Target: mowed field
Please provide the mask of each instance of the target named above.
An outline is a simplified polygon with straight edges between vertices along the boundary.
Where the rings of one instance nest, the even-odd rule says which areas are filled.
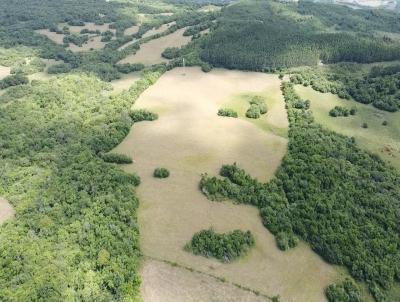
[[[9,75],[10,75],[10,71],[11,69],[10,67],[2,66],[0,64],[0,80]]]
[[[216,175],[223,164],[236,162],[253,176],[263,181],[271,179],[287,149],[287,139],[282,135],[274,133],[268,129],[282,129],[287,127],[287,119],[283,99],[280,93],[280,82],[277,76],[251,72],[230,71],[217,69],[205,74],[198,68],[176,68],[162,76],[157,83],[144,92],[133,108],[146,108],[159,114],[159,120],[135,124],[126,138],[113,152],[131,155],[135,163],[123,166],[127,172],[135,171],[141,176],[142,184],[137,188],[140,200],[139,217],[142,250],[145,256],[170,261],[218,277],[226,279],[228,283],[236,283],[270,296],[280,295],[283,301],[325,301],[324,288],[333,281],[341,277],[337,270],[323,261],[303,243],[291,251],[283,252],[276,247],[274,236],[262,225],[257,209],[251,206],[236,205],[231,202],[213,202],[206,199],[198,189],[201,173]],[[256,245],[246,257],[226,265],[215,260],[193,255],[183,250],[184,245],[189,241],[195,232],[212,226],[219,232],[227,232],[235,229],[250,230],[256,238]],[[244,95],[260,95],[270,95],[268,103],[270,110],[265,119],[270,128],[260,127],[243,118],[234,119],[216,116],[218,109]],[[163,296],[168,294],[169,301],[190,301],[180,294],[189,290],[180,288],[185,284],[186,272],[179,277],[177,271],[171,272],[171,278],[181,278],[181,282],[174,282],[167,289],[157,275],[162,268],[154,269],[154,263],[145,262],[143,269],[143,293],[145,301],[164,301]],[[164,180],[156,179],[151,175],[156,167],[167,167],[172,175]],[[207,286],[200,282],[192,292],[196,296],[198,290],[208,292]],[[196,301],[225,301],[217,298]],[[231,301],[246,301],[238,298]]]
[[[134,54],[128,56],[119,62],[120,64],[129,63],[141,63],[147,65],[156,64],[168,61],[161,56],[162,52],[169,47],[180,47],[190,42],[191,38],[190,36],[183,36],[184,29],[180,29],[170,34],[156,39],[151,40],[148,42],[140,45],[140,49]]]
[[[394,166],[400,169],[400,112],[393,113],[379,110],[372,106],[341,99],[337,96],[330,93],[322,93],[314,91],[311,87],[306,87],[298,85],[294,88],[301,98],[310,100],[313,114],[317,122],[334,131],[355,138],[359,146],[379,155],[384,159],[388,161]],[[336,106],[341,106],[349,108],[356,108],[357,112],[355,116],[343,117],[333,117],[329,116],[329,111]],[[362,123],[368,123],[368,128],[362,128]],[[387,126],[382,125],[383,121],[389,122]]]
[[[5,199],[1,197],[0,198],[0,224],[1,224],[5,221],[13,216],[15,212],[14,209],[9,202]]]

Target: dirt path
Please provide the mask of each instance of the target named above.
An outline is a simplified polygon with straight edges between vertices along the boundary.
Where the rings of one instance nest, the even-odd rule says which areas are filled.
[[[147,256],[179,263],[254,289],[271,296],[280,294],[282,301],[324,301],[323,288],[338,276],[336,270],[324,262],[303,243],[295,249],[284,253],[277,249],[274,237],[263,226],[255,207],[234,204],[230,202],[212,202],[206,199],[197,188],[202,173],[217,174],[222,164],[236,162],[254,176],[264,181],[272,177],[286,151],[287,140],[262,129],[247,120],[218,117],[216,110],[230,98],[242,93],[255,93],[269,91],[277,97],[274,111],[286,119],[283,99],[279,92],[280,82],[276,75],[222,70],[214,70],[206,75],[197,68],[178,68],[166,73],[157,83],[142,94],[135,106],[158,112],[161,117],[156,121],[135,124],[127,138],[113,151],[128,154],[134,158],[134,164],[125,166],[126,171],[135,171],[143,178],[138,190],[140,200],[139,217],[142,251]],[[221,233],[235,229],[251,230],[256,239],[256,246],[246,257],[230,264],[225,264],[185,252],[183,248],[195,232],[212,226]],[[168,167],[172,175],[166,180],[154,179],[152,173],[155,167]],[[153,279],[144,273],[143,288],[151,288]],[[177,288],[170,288],[171,294],[182,292],[177,282]],[[162,301],[153,296],[146,301]],[[158,288],[153,288],[152,293],[163,292]],[[176,295],[175,301],[185,301]]]
[[[1,224],[8,219],[14,216],[15,211],[14,210],[10,203],[5,199],[1,197],[0,198],[0,224]]]

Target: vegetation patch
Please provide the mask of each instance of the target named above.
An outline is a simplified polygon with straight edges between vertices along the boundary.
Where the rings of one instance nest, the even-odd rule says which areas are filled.
[[[158,114],[152,112],[145,109],[140,109],[136,110],[132,110],[130,113],[130,116],[133,122],[149,121],[153,121],[157,119],[158,119]]]
[[[123,154],[111,153],[106,153],[101,156],[104,161],[109,163],[124,164],[130,164],[133,162],[131,158],[128,156]]]
[[[160,168],[156,168],[153,173],[153,176],[156,178],[165,178],[169,177],[170,173],[168,169],[162,167]]]
[[[347,279],[342,282],[337,284],[332,284],[327,287],[325,291],[326,295],[327,298],[329,302],[339,302],[343,301],[352,302],[361,302],[362,300],[360,290],[356,284],[349,279]]]
[[[219,108],[217,115],[218,113],[218,116],[230,117],[237,118],[238,116],[237,112],[232,109],[226,108],[221,108],[220,110]]]
[[[189,243],[185,246],[185,250],[190,251],[196,255],[201,255],[205,257],[213,257],[223,262],[230,262],[246,254],[251,247],[254,246],[255,242],[254,238],[250,231],[244,232],[240,230],[235,230],[228,233],[217,233],[211,228],[207,230],[203,230],[195,234]]]
[[[0,89],[4,89],[13,86],[28,84],[29,83],[29,79],[25,76],[23,74],[17,73],[19,74],[11,75],[7,76],[0,80]]]

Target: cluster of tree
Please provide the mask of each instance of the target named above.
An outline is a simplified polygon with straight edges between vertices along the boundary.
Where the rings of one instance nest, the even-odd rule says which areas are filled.
[[[194,234],[190,242],[185,245],[185,249],[197,255],[201,255],[207,257],[213,257],[223,262],[230,262],[246,254],[251,247],[254,246],[255,242],[254,238],[250,231],[244,232],[240,230],[235,230],[228,233],[216,233],[213,228],[206,230],[202,230],[199,232]]]
[[[361,293],[360,295],[360,290],[356,284],[349,279],[347,277],[345,280],[338,284],[332,284],[328,286],[325,290],[325,293],[327,298],[329,302],[338,302],[342,301],[353,302],[362,302]]]
[[[89,38],[89,36],[87,35],[69,34],[71,35],[65,35],[63,39],[63,42],[66,44],[72,43],[76,45],[81,47],[84,44],[88,42]]]
[[[43,71],[46,65],[42,60],[37,57],[32,57],[34,58],[27,59],[23,59],[13,64],[10,73],[12,74],[16,74],[20,73],[26,75],[28,75]]]
[[[367,282],[370,291],[377,301],[382,301],[386,290],[400,280],[400,242],[398,229],[400,198],[400,174],[393,168],[389,166],[376,155],[368,153],[357,146],[354,139],[346,137],[325,129],[315,123],[310,110],[294,108],[298,98],[291,83],[284,82],[282,88],[288,110],[288,116],[290,124],[288,152],[283,159],[274,179],[268,183],[261,183],[251,177],[235,165],[225,166],[221,171],[222,179],[205,175],[201,179],[200,186],[204,194],[211,199],[229,198],[237,202],[251,204],[259,207],[263,224],[274,234],[284,239],[288,247],[295,242],[297,236],[308,242],[314,250],[330,263],[345,266],[356,280]]]
[[[111,41],[114,35],[110,30],[108,30],[106,31],[101,33],[101,42],[107,42]]]
[[[127,63],[123,64],[116,64],[115,66],[120,73],[128,74],[129,73],[143,70],[145,67],[144,65],[139,63],[140,64],[134,64]]]
[[[112,153],[104,153],[106,154],[101,154],[101,158],[106,162],[110,163],[123,164],[131,164],[132,162],[132,158],[124,154]]]
[[[58,64],[52,65],[47,69],[47,73],[50,74],[57,74],[66,73],[70,72],[72,68],[70,64],[62,63]]]
[[[335,106],[334,108],[329,111],[329,115],[333,117],[346,117],[350,115],[354,115],[356,114],[356,110],[355,108],[351,108],[350,111],[348,108],[340,106]]]
[[[93,76],[76,73],[48,81],[39,81],[32,85],[17,86],[2,94],[2,101],[9,105],[1,109],[0,120],[0,195],[6,197],[16,208],[16,217],[1,226],[0,244],[0,301],[64,301],[68,300],[91,301],[135,301],[139,299],[140,278],[138,272],[140,254],[138,225],[136,218],[138,201],[132,188],[138,183],[138,177],[124,172],[114,165],[104,162],[99,155],[109,152],[127,135],[133,123],[129,115],[129,109],[138,96],[162,74],[163,70],[148,71],[127,91],[111,96],[103,92],[112,87]]]
[[[226,108],[220,108],[218,111],[218,116],[230,117],[237,118],[238,116],[237,112],[232,109]]]
[[[145,109],[140,109],[136,110],[132,110],[130,113],[130,117],[134,123],[144,121],[153,121],[157,119],[158,119],[158,114],[151,112]]]
[[[163,57],[170,60],[170,59],[174,59],[179,57],[181,56],[181,52],[180,48],[174,47],[167,47],[162,53],[162,57]]]
[[[156,168],[153,173],[153,176],[157,178],[165,178],[169,177],[170,173],[168,169],[161,167],[160,168]]]
[[[396,41],[386,42],[369,35],[360,35],[355,28],[354,32],[336,31],[332,32],[319,18],[331,13],[330,6],[319,5],[321,9],[313,11],[312,15],[303,15],[296,11],[298,6],[291,4],[286,4],[268,1],[243,1],[234,5],[226,7],[221,14],[218,27],[207,38],[206,45],[201,54],[203,59],[215,66],[261,71],[279,68],[307,65],[316,65],[321,60],[327,63],[332,63],[345,61],[350,62],[370,62],[395,60],[400,58],[400,42]],[[353,11],[346,9],[341,16],[342,21],[352,17]],[[392,29],[384,27],[387,32]],[[394,16],[391,20],[395,22]],[[369,22],[366,17],[365,22]]]
[[[257,119],[261,117],[261,115],[263,115],[267,113],[267,107],[265,103],[265,100],[260,96],[255,96],[248,102],[250,103],[250,107],[248,109],[245,114],[247,118]]]
[[[21,85],[30,83],[29,82],[29,79],[24,75],[20,73],[16,74],[7,76],[0,80],[0,89],[3,89],[13,86]]]

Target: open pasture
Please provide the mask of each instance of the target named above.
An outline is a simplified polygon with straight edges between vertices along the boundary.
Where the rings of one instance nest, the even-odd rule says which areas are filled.
[[[270,179],[274,174],[286,152],[287,139],[241,118],[236,119],[217,116],[218,109],[230,99],[242,94],[269,94],[276,97],[280,92],[280,82],[276,75],[250,72],[229,71],[217,69],[207,73],[201,72],[199,68],[177,68],[166,73],[160,80],[141,95],[134,108],[145,108],[159,114],[159,120],[135,124],[126,138],[113,152],[127,154],[133,158],[134,164],[123,166],[126,171],[135,171],[141,176],[142,184],[137,188],[140,200],[139,217],[141,236],[141,245],[144,255],[177,263],[250,288],[271,296],[280,295],[283,301],[324,301],[324,287],[341,276],[337,270],[323,261],[306,245],[302,243],[293,250],[282,252],[277,248],[274,237],[262,224],[257,209],[251,206],[236,205],[231,202],[212,202],[206,199],[197,187],[202,173],[216,175],[223,164],[236,162],[253,176],[263,181]],[[212,226],[219,232],[226,232],[235,229],[250,230],[256,239],[256,245],[246,257],[229,264],[224,264],[215,260],[193,255],[183,250],[183,246],[188,242],[194,233]],[[279,97],[270,112],[280,112],[279,117],[269,119],[270,124],[281,127],[287,125],[283,99]],[[172,174],[167,180],[155,179],[152,175],[154,168],[161,166],[168,168]],[[150,290],[154,280],[145,274],[143,288]],[[177,288],[170,288],[170,292],[181,291],[181,283],[176,283]],[[185,279],[185,273],[180,277]]]

